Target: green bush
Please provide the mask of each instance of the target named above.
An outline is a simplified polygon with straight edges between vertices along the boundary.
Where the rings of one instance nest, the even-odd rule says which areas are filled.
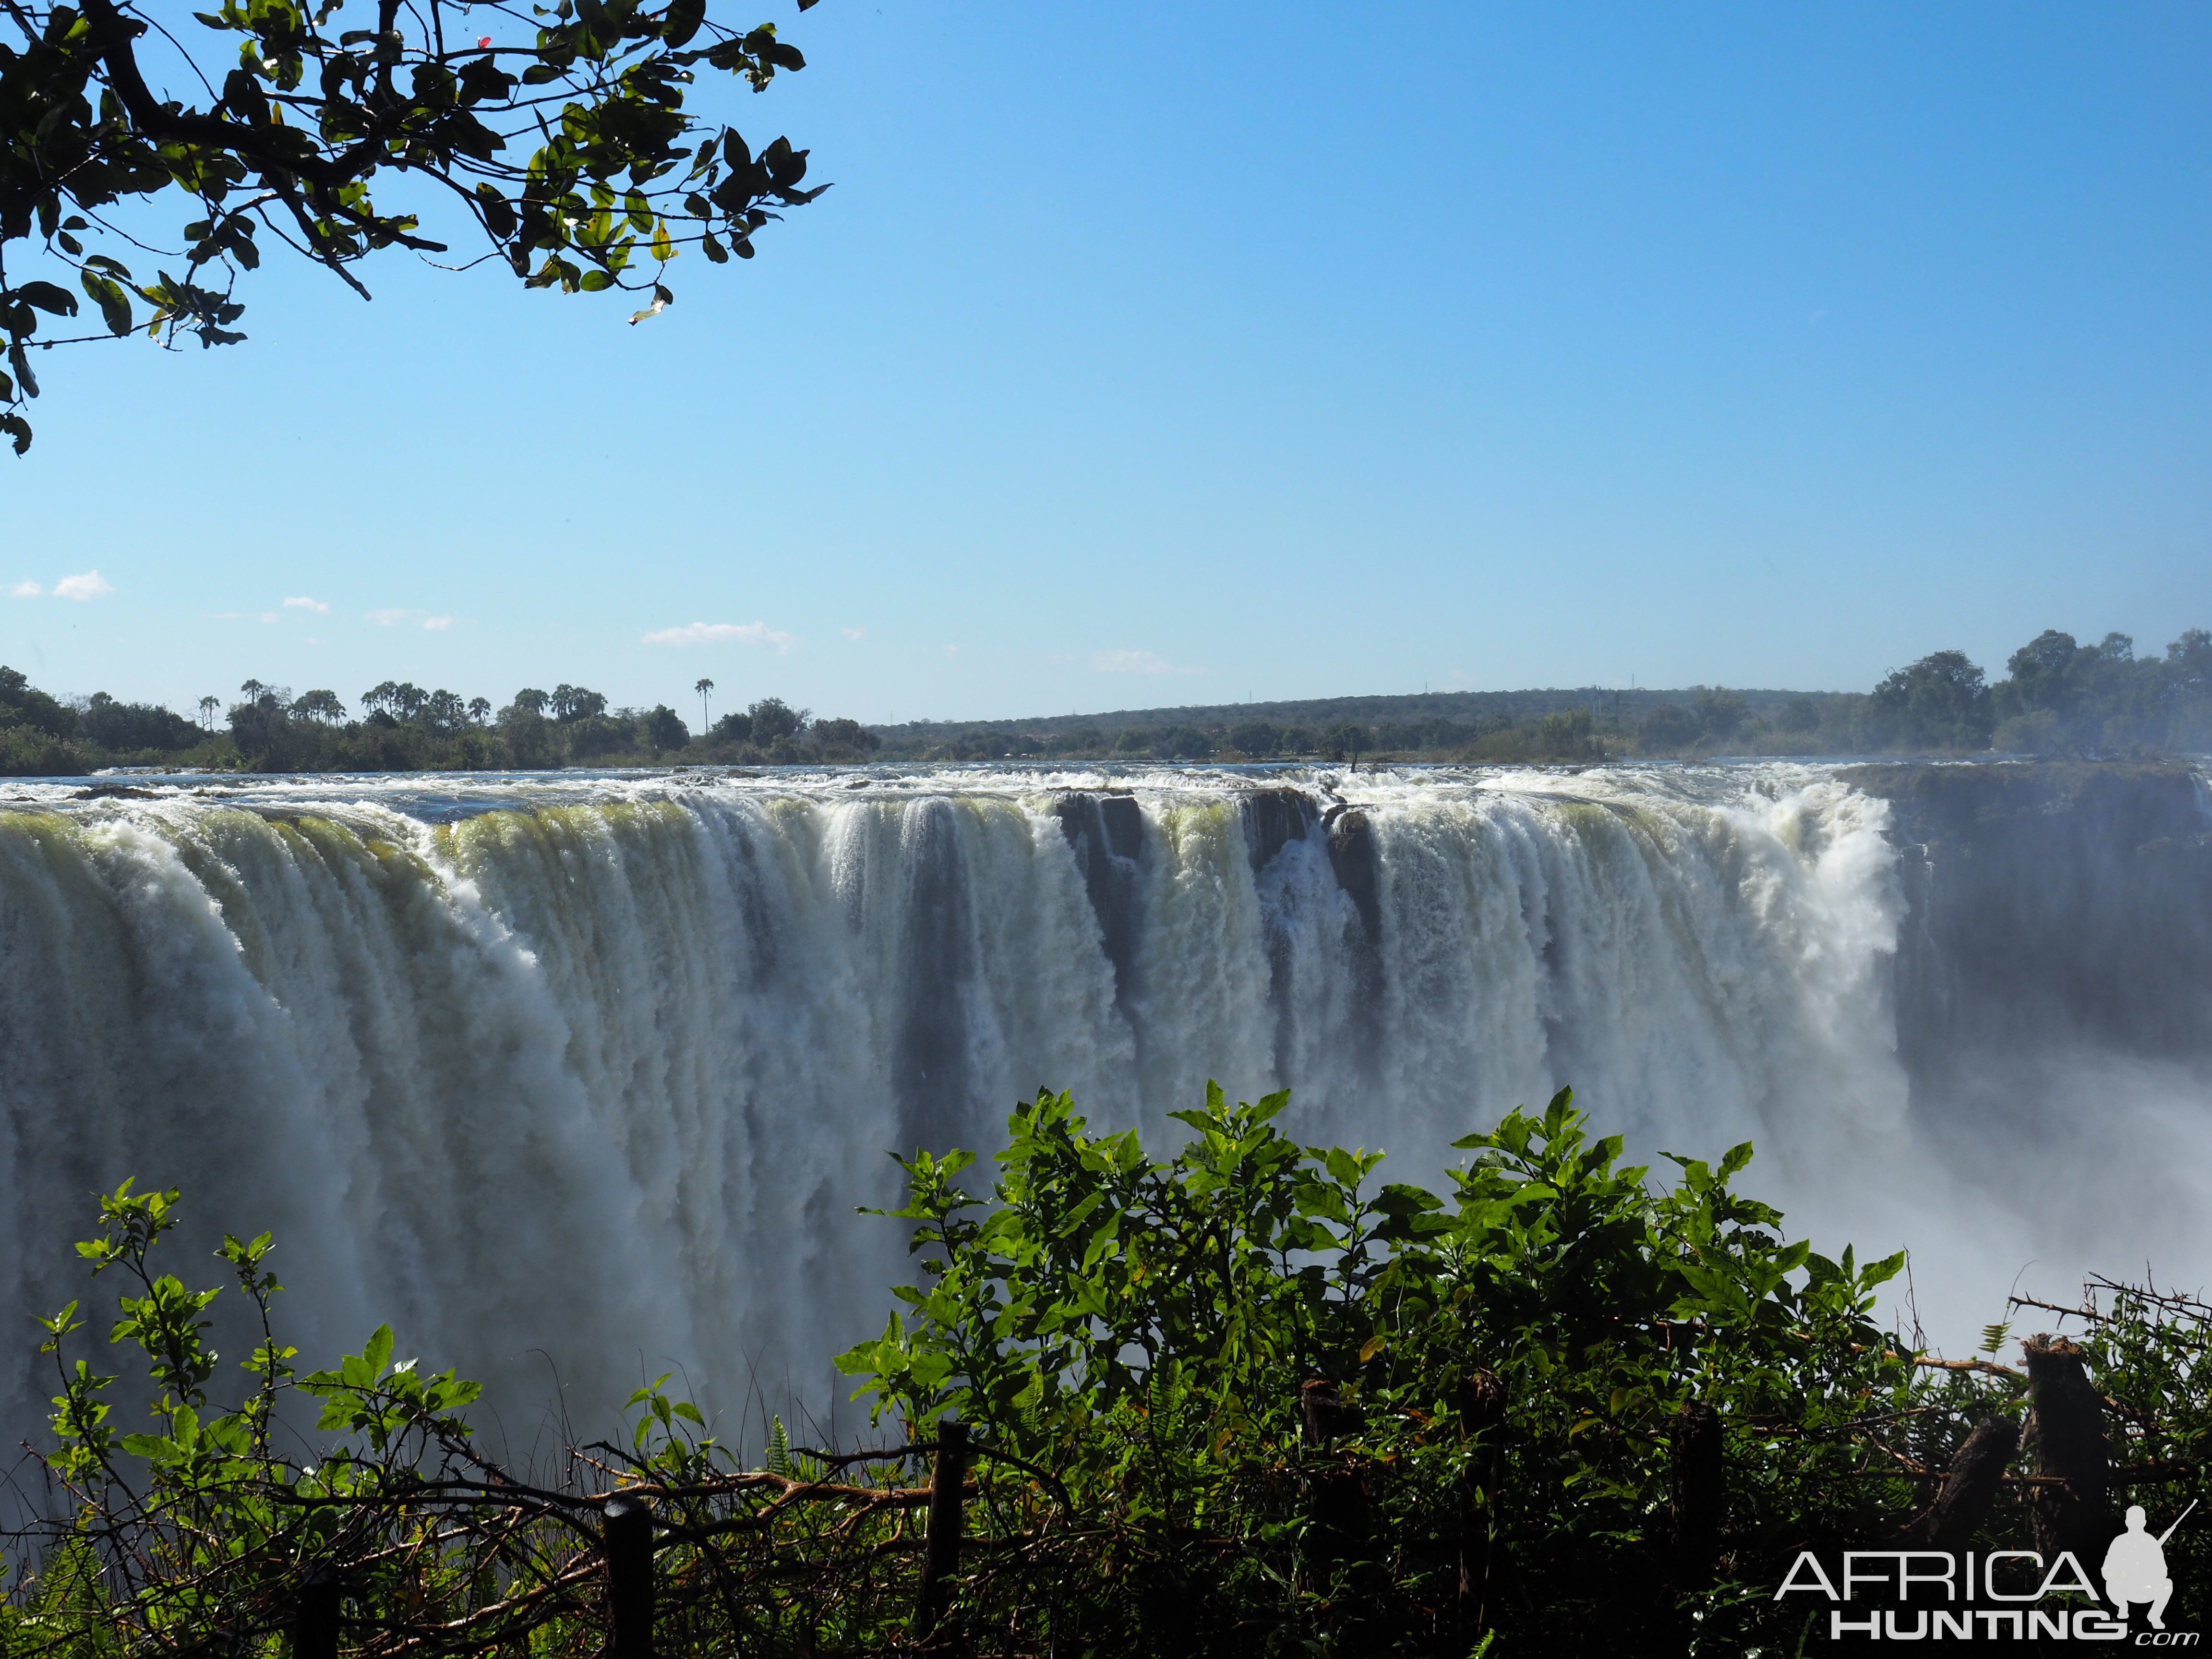
[[[1133,1134],[1092,1137],[1066,1097],[1044,1095],[1017,1114],[990,1204],[958,1185],[967,1153],[908,1164],[923,1286],[897,1291],[908,1312],[839,1360],[915,1436],[946,1412],[1066,1483],[1089,1537],[1066,1570],[1086,1589],[1060,1606],[1054,1640],[1115,1653],[1462,1652],[1492,1627],[1556,1651],[1636,1652],[1654,1616],[1668,1626],[1656,1652],[1686,1640],[1683,1608],[1753,1630],[1761,1618],[1744,1589],[1684,1585],[1667,1549],[1668,1431],[1689,1400],[1717,1407],[1731,1429],[1732,1577],[1759,1578],[1789,1538],[1863,1531],[1866,1492],[1847,1476],[1851,1425],[1876,1397],[1893,1408],[1911,1393],[1914,1371],[1869,1322],[1875,1290],[1903,1261],[1830,1261],[1777,1237],[1778,1212],[1729,1188],[1750,1146],[1712,1165],[1687,1159],[1666,1192],[1619,1163],[1619,1138],[1592,1141],[1568,1096],[1458,1144],[1477,1153],[1448,1197],[1372,1179],[1381,1155],[1299,1146],[1274,1127],[1286,1096],[1230,1108],[1215,1089],[1205,1111],[1177,1114],[1197,1137],[1167,1164],[1149,1162]]]
[[[120,1433],[74,1304],[46,1324],[61,1389],[43,1464],[59,1498],[48,1521],[17,1534],[0,1638],[8,1654],[278,1654],[307,1576],[332,1570],[345,1585],[349,1652],[598,1654],[607,1633],[599,1518],[617,1492],[655,1508],[658,1650],[665,1655],[1084,1654],[1097,1656],[1766,1654],[1803,1651],[1828,1604],[1774,1594],[1802,1551],[1899,1548],[1912,1541],[1970,1429],[2018,1413],[2045,1386],[1993,1358],[2008,1333],[1993,1326],[1982,1359],[1935,1361],[1881,1332],[1874,1297],[1902,1265],[1784,1241],[1778,1212],[1733,1190],[1749,1145],[1713,1164],[1682,1157],[1663,1188],[1589,1128],[1567,1093],[1458,1144],[1473,1155],[1442,1194],[1379,1179],[1380,1154],[1300,1146],[1277,1127],[1285,1096],[1232,1106],[1213,1088],[1178,1153],[1155,1163],[1133,1133],[1092,1134],[1064,1093],[1021,1104],[987,1196],[971,1188],[972,1153],[916,1153],[902,1209],[921,1270],[881,1334],[842,1356],[886,1443],[859,1450],[795,1449],[777,1424],[757,1465],[714,1439],[689,1403],[641,1389],[629,1444],[571,1447],[556,1468],[515,1472],[490,1460],[461,1415],[475,1385],[393,1358],[388,1328],[331,1369],[299,1375],[272,1325],[266,1237],[222,1249],[265,1332],[242,1403],[217,1409],[202,1332],[212,1299],[151,1265],[176,1194],[111,1194],[85,1258],[129,1279],[109,1340],[142,1356],[156,1432]],[[2112,1285],[2080,1311],[2091,1333],[2062,1356],[2116,1486],[2171,1518],[2198,1479],[2212,1424],[2198,1371],[2209,1310],[2187,1298]],[[940,1627],[917,1626],[927,1458],[953,1416],[974,1440],[963,1553]],[[1973,1547],[2016,1547],[2069,1502],[2095,1528],[2106,1495],[2012,1467],[1969,1524]],[[2201,1615],[2206,1553],[2185,1529],[2170,1545],[2176,1627]],[[323,1443],[293,1458],[272,1431],[293,1393],[315,1402]]]

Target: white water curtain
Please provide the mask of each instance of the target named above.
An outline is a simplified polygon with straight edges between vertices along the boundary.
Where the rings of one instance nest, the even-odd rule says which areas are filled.
[[[561,1380],[572,1417],[598,1425],[639,1380],[678,1368],[693,1394],[727,1413],[795,1397],[826,1413],[831,1352],[879,1328],[905,1258],[899,1224],[852,1213],[895,1196],[890,1148],[998,1145],[1008,1107],[1041,1085],[1072,1088],[1093,1121],[1164,1138],[1164,1114],[1197,1103],[1209,1076],[1241,1097],[1290,1086],[1297,1133],[1389,1149],[1398,1179],[1437,1180],[1453,1139],[1565,1084],[1636,1146],[1710,1157],[1747,1137],[1763,1150],[1752,1184],[1891,1249],[1929,1185],[1914,1175],[1885,975],[1900,914],[1884,807],[1813,769],[1773,766],[1728,774],[1385,775],[1312,783],[1303,835],[1256,839],[1243,781],[1188,773],[1118,778],[1141,812],[1140,845],[1118,866],[1118,963],[1060,806],[1082,779],[945,776],[483,788],[483,811],[437,823],[400,785],[294,783],[256,796],[76,803],[0,816],[0,1404],[19,1435],[52,1391],[29,1366],[27,1315],[80,1293],[68,1243],[89,1231],[92,1194],[125,1178],[183,1188],[193,1229],[174,1270],[212,1284],[216,1232],[276,1231],[286,1316],[318,1364],[389,1319],[406,1352],[491,1381],[513,1435]],[[1340,855],[1368,860],[1371,917],[1332,861],[1319,809],[1340,799]]]

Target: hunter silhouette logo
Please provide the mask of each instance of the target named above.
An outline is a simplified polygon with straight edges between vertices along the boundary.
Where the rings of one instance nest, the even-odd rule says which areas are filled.
[[[2154,1538],[2147,1533],[2147,1511],[2140,1505],[2130,1506],[2125,1513],[2125,1528],[2108,1547],[2101,1569],[2107,1597],[2119,1619],[2129,1619],[2131,1603],[2149,1603],[2148,1622],[2154,1630],[2165,1630],[2163,1613],[2174,1589],[2166,1567],[2162,1547],[2197,1504],[2195,1499],[2165,1532]]]

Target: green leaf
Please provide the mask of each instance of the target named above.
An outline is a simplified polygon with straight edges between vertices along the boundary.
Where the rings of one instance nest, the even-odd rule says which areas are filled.
[[[1388,1183],[1376,1196],[1373,1207],[1382,1213],[1395,1217],[1411,1216],[1440,1209],[1443,1200],[1425,1189],[1406,1183]]]
[[[671,47],[680,48],[690,40],[704,21],[706,11],[705,0],[672,0],[664,14],[660,30],[661,37]]]
[[[1881,1261],[1868,1265],[1859,1274],[1858,1283],[1862,1288],[1871,1288],[1887,1281],[1902,1271],[1906,1259],[1906,1253],[1900,1250]]]
[[[474,193],[476,203],[489,231],[494,237],[504,240],[513,235],[518,225],[517,216],[511,204],[499,191],[489,183],[477,185]]]
[[[80,282],[85,292],[100,307],[111,333],[118,337],[129,335],[136,325],[127,295],[118,283],[88,270],[81,272]]]
[[[24,302],[50,313],[64,316],[75,316],[79,307],[75,297],[56,284],[43,281],[33,281],[22,284],[15,290],[15,295]]]

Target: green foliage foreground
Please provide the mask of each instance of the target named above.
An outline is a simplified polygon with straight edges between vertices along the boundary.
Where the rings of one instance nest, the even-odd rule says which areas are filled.
[[[1973,1425],[2029,1403],[2027,1376],[1989,1359],[1944,1364],[1901,1347],[1873,1323],[1875,1289],[1901,1268],[1781,1241],[1778,1212],[1731,1189],[1749,1146],[1655,1185],[1561,1096],[1458,1144],[1474,1154],[1443,1195],[1376,1178],[1381,1155],[1298,1146],[1275,1127],[1286,1097],[1230,1106],[1215,1089],[1172,1160],[1151,1162],[1133,1133],[1092,1135],[1065,1094],[1021,1105],[988,1200],[961,1182],[973,1154],[920,1155],[905,1165],[920,1276],[882,1334],[840,1358],[876,1408],[880,1448],[840,1454],[791,1448],[778,1425],[757,1468],[715,1441],[689,1404],[641,1389],[630,1444],[576,1446],[550,1471],[498,1468],[460,1417],[474,1385],[394,1361],[388,1328],[331,1370],[301,1374],[273,1333],[244,1364],[252,1386],[235,1407],[212,1404],[216,1359],[201,1343],[211,1298],[153,1266],[175,1194],[112,1194],[86,1258],[131,1281],[109,1340],[142,1355],[152,1392],[151,1433],[120,1428],[72,1304],[46,1326],[62,1382],[44,1470],[52,1519],[21,1534],[0,1627],[9,1654],[277,1654],[307,1576],[335,1568],[345,1593],[344,1647],[365,1654],[597,1654],[607,1638],[599,1516],[618,1491],[653,1504],[659,1653],[840,1655],[918,1650],[1011,1655],[1797,1653],[1827,1604],[1772,1594],[1800,1550],[1899,1547]],[[2211,1419],[2197,1370],[2205,1331],[2197,1304],[2114,1286],[2081,1346],[2110,1409],[2112,1484],[2157,1507],[2187,1490]],[[929,1446],[952,1413],[975,1438],[963,1547],[947,1620],[926,1638],[915,1626]],[[2041,1504],[2069,1496],[2014,1461],[1970,1540],[1975,1548],[2021,1547]],[[2185,1528],[2169,1545],[2178,1629],[2196,1622],[2205,1555]],[[222,1251],[270,1330],[266,1237]],[[295,1459],[282,1427],[295,1394],[317,1404],[321,1445]]]

